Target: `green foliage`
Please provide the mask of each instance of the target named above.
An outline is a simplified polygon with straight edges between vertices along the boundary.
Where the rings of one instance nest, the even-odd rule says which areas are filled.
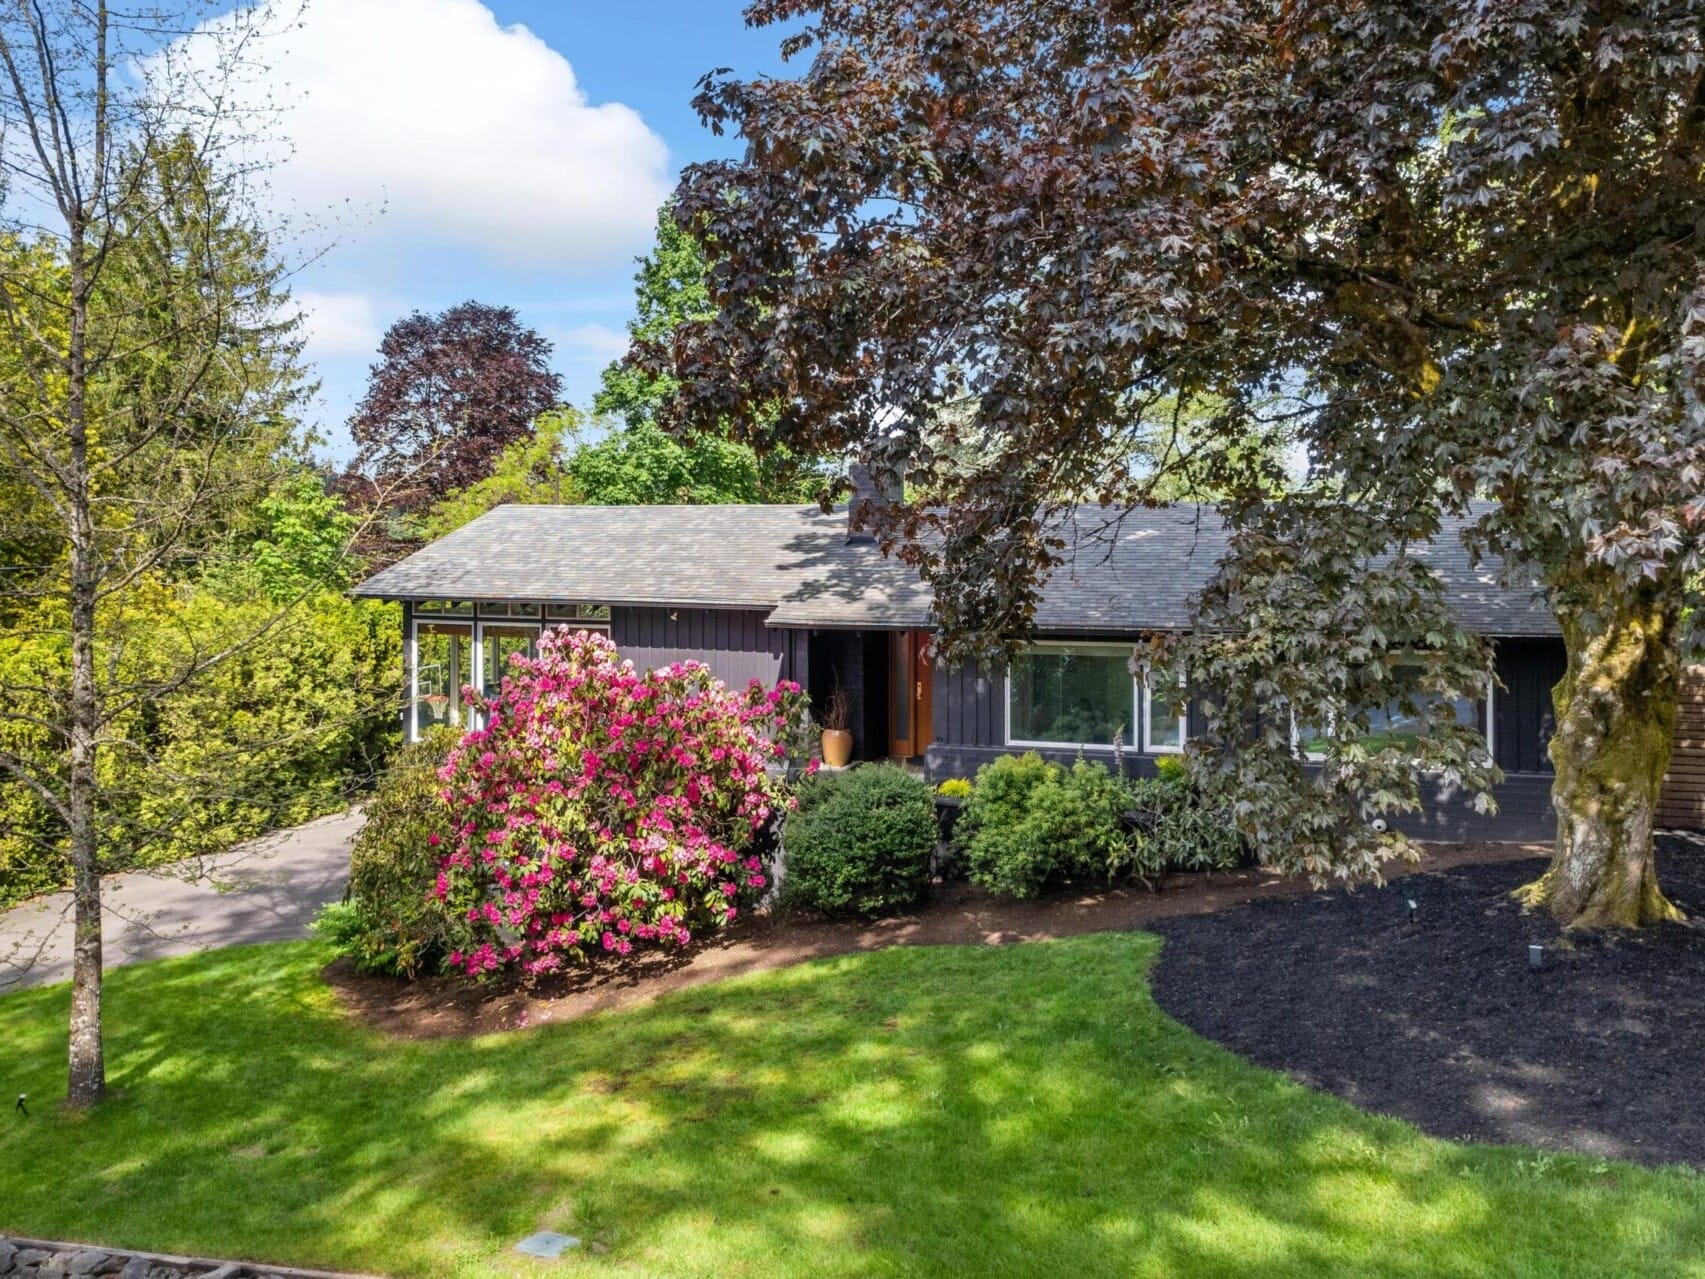
[[[697,243],[679,228],[670,206],[664,205],[656,219],[656,242],[651,252],[641,260],[635,279],[635,314],[627,328],[634,339],[665,339],[684,323],[706,320],[716,313],[707,288],[705,263]],[[638,369],[618,360],[605,368],[593,405],[596,412],[618,415],[630,428],[654,424],[657,407],[673,396],[678,382],[671,376]]]
[[[865,764],[841,774],[817,774],[800,785],[797,808],[789,817],[785,830],[786,870],[783,891],[786,902],[838,915],[876,916],[912,906],[926,895],[930,880],[930,860],[938,838],[934,804],[928,784],[896,764]]]
[[[569,471],[582,500],[593,504],[624,505],[803,502],[814,497],[820,482],[814,474],[797,477],[791,464],[758,457],[750,447],[708,434],[685,442],[644,421],[613,432],[598,442],[583,447],[571,460]]]
[[[1240,865],[1244,855],[1244,843],[1227,809],[1200,794],[1191,783],[1186,763],[1177,756],[1164,756],[1157,760],[1158,777],[1134,780],[1128,784],[1131,805],[1138,815],[1137,827],[1128,854],[1128,866],[1112,868],[1116,874],[1123,868],[1148,880],[1168,870],[1195,871],[1230,870]]]
[[[955,842],[964,855],[972,882],[1002,896],[1030,898],[1063,881],[1103,876],[1118,859],[1127,856],[1131,838],[1123,823],[1129,792],[1102,764],[1080,761],[1067,771],[1032,752],[1019,756],[1004,756],[979,769],[971,796],[955,830]]]
[[[675,396],[679,384],[672,374],[643,369],[621,358],[604,369],[593,410],[619,417],[624,426],[576,457],[573,472],[588,502],[597,504],[798,503],[813,501],[824,480],[816,468],[785,448],[771,448],[761,456],[751,447],[715,431],[698,432],[683,441],[658,428],[658,411]],[[627,327],[635,342],[667,342],[681,326],[704,321],[716,314],[707,285],[705,261],[696,241],[680,228],[668,204],[658,213],[656,245],[641,262],[636,278],[635,315]]]
[[[449,949],[448,919],[433,890],[449,825],[437,772],[457,737],[452,730],[440,729],[398,751],[365,806],[366,823],[357,836],[352,851],[349,889],[345,902],[324,914],[323,934],[362,971],[412,977],[439,969]]]
[[[950,798],[962,800],[969,798],[974,788],[970,779],[954,777],[945,779],[936,786],[936,794],[945,798]]]
[[[285,603],[313,589],[342,590],[350,585],[360,568],[348,549],[357,521],[336,496],[328,492],[321,477],[305,469],[257,505],[261,531],[252,546],[252,569],[262,594],[272,602]]]
[[[396,742],[401,689],[400,621],[397,606],[319,592],[283,614],[265,599],[231,599],[218,592],[151,580],[102,613],[101,630],[113,680],[140,691],[134,705],[111,720],[100,761],[97,835],[102,869],[157,865],[223,850],[236,842],[337,809],[375,771]],[[0,684],[13,689],[13,714],[0,718],[0,746],[54,792],[63,786],[63,691],[70,660],[64,627],[48,609],[0,636]],[[0,905],[64,884],[68,839],[61,815],[35,788],[10,775],[0,779]],[[196,656],[236,650],[183,683],[172,677]]]
[[[561,504],[581,501],[580,491],[568,466],[583,423],[577,410],[564,406],[539,415],[529,435],[508,445],[495,461],[490,475],[474,484],[454,492],[430,510],[420,522],[420,532],[429,540],[442,537],[502,504]]]

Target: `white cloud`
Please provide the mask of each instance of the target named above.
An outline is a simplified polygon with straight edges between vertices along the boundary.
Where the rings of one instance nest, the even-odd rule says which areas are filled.
[[[625,354],[630,343],[627,332],[596,323],[588,323],[571,327],[547,329],[546,335],[561,354],[568,358],[596,362],[602,364]]]
[[[569,268],[604,263],[644,245],[669,184],[667,147],[634,110],[620,103],[589,104],[568,61],[522,25],[502,26],[479,0],[322,0],[309,6],[300,26],[268,41],[266,77],[239,89],[238,107],[262,110],[269,99],[289,104],[277,126],[294,150],[271,178],[275,192],[311,216],[352,203],[358,211],[383,205],[384,215],[361,231],[362,238],[402,239],[471,249],[510,264]]]
[[[381,334],[372,298],[360,293],[331,293],[297,289],[292,299],[301,315],[310,355],[316,358],[356,355],[372,355],[379,345]]]

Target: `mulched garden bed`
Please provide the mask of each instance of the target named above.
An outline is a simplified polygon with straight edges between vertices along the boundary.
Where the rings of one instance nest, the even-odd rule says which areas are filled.
[[[1372,1111],[1395,1115],[1443,1138],[1514,1143],[1638,1161],[1705,1165],[1705,1108],[1698,1103],[1705,1052],[1705,922],[1659,926],[1628,934],[1564,937],[1547,916],[1523,913],[1509,893],[1544,870],[1535,858],[1426,870],[1378,889],[1324,894],[1160,921],[1152,926],[1167,942],[1153,977],[1154,996],[1166,1013],[1242,1056]],[[1705,916],[1705,844],[1668,835],[1659,840],[1659,882],[1694,922]],[[1530,968],[1528,946],[1545,946],[1545,966]]]
[[[454,976],[412,982],[359,975],[346,959],[327,967],[325,976],[351,1014],[388,1035],[416,1039],[467,1036],[518,1029],[646,1003],[665,992],[815,959],[900,945],[1000,945],[1097,932],[1147,928],[1163,918],[1226,910],[1262,898],[1290,898],[1309,891],[1307,884],[1257,869],[1223,873],[1171,875],[1153,893],[1133,887],[1060,893],[1034,902],[999,901],[963,882],[938,883],[927,906],[917,912],[874,921],[840,921],[799,914],[751,917],[684,954],[647,953],[628,962],[600,964],[596,969],[528,984],[517,981],[478,982]],[[1429,849],[1422,868],[1454,866],[1463,862],[1527,856],[1531,848],[1508,844],[1440,844]]]

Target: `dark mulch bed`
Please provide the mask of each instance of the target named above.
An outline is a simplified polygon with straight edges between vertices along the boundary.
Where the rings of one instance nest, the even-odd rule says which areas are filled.
[[[937,883],[927,904],[915,912],[874,921],[830,920],[806,914],[751,915],[684,954],[644,953],[625,963],[607,964],[536,982],[513,980],[481,982],[442,976],[411,982],[357,974],[346,959],[330,964],[324,974],[350,1013],[388,1035],[407,1038],[458,1037],[511,1030],[644,1004],[666,992],[815,959],[902,945],[1002,945],[1096,932],[1148,928],[1157,918],[1230,909],[1255,899],[1295,896],[1309,891],[1305,883],[1246,868],[1226,873],[1172,875],[1155,892],[1098,886],[1023,902],[997,900],[963,882]],[[1420,869],[1446,869],[1463,863],[1525,857],[1531,846],[1504,844],[1437,844],[1428,848]]]
[[[1705,924],[1664,925],[1629,934],[1563,937],[1547,916],[1522,913],[1509,894],[1543,870],[1544,860],[1528,859],[1421,872],[1379,889],[1255,903],[1217,913],[1158,921],[1149,926],[1167,940],[1154,977],[1154,995],[1168,1014],[1240,1055],[1369,1110],[1399,1116],[1440,1137],[1521,1144],[1657,1163],[1705,1164]],[[1680,837],[1661,837],[1659,881],[1693,921],[1705,916],[1705,847]],[[1544,968],[1529,965],[1529,943],[1546,946]],[[1410,899],[1417,903],[1416,924],[1408,923]]]

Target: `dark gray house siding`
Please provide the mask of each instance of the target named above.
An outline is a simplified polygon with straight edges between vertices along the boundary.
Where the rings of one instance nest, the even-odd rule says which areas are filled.
[[[1493,743],[1495,759],[1507,773],[1553,771],[1546,749],[1555,727],[1552,690],[1565,673],[1566,657],[1561,639],[1508,639],[1496,643],[1495,667],[1501,687],[1494,699],[1493,722]]]
[[[766,611],[620,606],[611,609],[611,637],[621,656],[640,668],[653,668],[691,659],[705,662],[716,676],[732,687],[743,688],[754,678],[769,686],[782,679],[799,679],[803,662],[793,632],[765,626]]]
[[[1550,691],[1564,671],[1562,640],[1534,638],[1497,641],[1495,652],[1496,669],[1501,686],[1492,698],[1492,743],[1494,755],[1507,777],[1496,793],[1500,811],[1490,818],[1474,812],[1467,797],[1434,787],[1424,812],[1401,823],[1415,833],[1438,839],[1486,838],[1545,841],[1554,835],[1554,816],[1550,807],[1551,765],[1544,751],[1554,725]],[[974,665],[936,671],[934,737],[925,759],[931,779],[974,775],[977,768],[1004,754],[1031,748],[1059,763],[1070,764],[1080,753],[1076,747],[1034,748],[1006,745],[1005,679]],[[1157,756],[1127,752],[1124,756],[1126,771],[1133,775],[1153,775]],[[1198,706],[1191,704],[1188,729],[1193,736],[1205,730]],[[1083,756],[1111,762],[1111,751],[1085,748]]]

